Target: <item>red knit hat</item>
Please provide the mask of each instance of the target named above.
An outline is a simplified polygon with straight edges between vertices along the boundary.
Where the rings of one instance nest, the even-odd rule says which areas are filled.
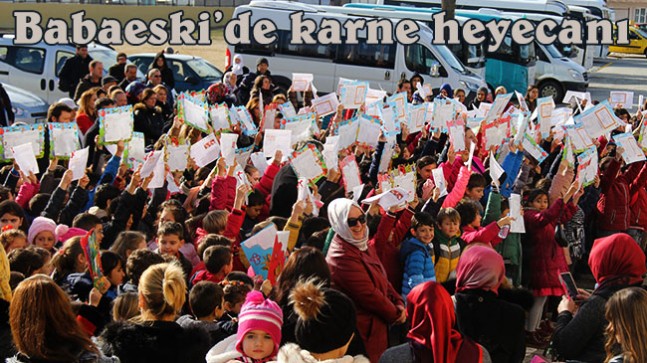
[[[237,351],[243,353],[242,345],[245,335],[252,330],[261,330],[267,333],[271,336],[274,343],[274,350],[271,356],[276,356],[281,340],[281,331],[283,320],[283,314],[281,308],[273,301],[265,298],[261,292],[257,291],[253,291],[247,294],[245,302],[238,317],[239,322],[238,326],[236,347]]]

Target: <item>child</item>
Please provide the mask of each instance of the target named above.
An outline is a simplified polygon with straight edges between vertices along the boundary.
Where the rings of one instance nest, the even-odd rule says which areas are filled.
[[[157,253],[164,255],[171,256],[177,259],[180,263],[184,272],[185,276],[188,282],[192,268],[191,264],[180,251],[180,249],[184,244],[184,229],[180,223],[171,222],[167,222],[162,224],[158,230],[157,234],[159,247],[158,246]]]
[[[222,352],[221,347],[229,344],[229,338],[223,341],[210,350],[206,357],[208,362],[218,362],[230,360],[256,363],[272,361],[276,357],[281,339],[281,329],[283,321],[283,314],[281,308],[273,301],[265,298],[260,291],[252,291],[247,295],[246,300],[241,310],[239,327],[236,336],[236,352]]]
[[[29,246],[25,248],[17,249],[12,250],[8,255],[8,259],[10,266],[10,270],[13,271],[22,273],[26,278],[36,274],[44,274],[49,275],[51,272],[51,256],[49,252],[41,247]]]
[[[137,293],[138,289],[139,279],[147,268],[153,265],[165,262],[164,258],[160,255],[152,251],[145,249],[141,249],[133,252],[128,258],[126,264],[126,271],[129,281],[120,286],[120,294],[127,292],[132,292]]]
[[[461,236],[462,240],[469,244],[472,243],[486,243],[496,247],[503,239],[498,235],[502,227],[510,224],[513,217],[505,216],[497,221],[492,222],[485,227],[481,227],[481,213],[482,207],[478,202],[470,199],[466,199],[457,205],[456,209],[460,215],[461,225],[463,232]]]
[[[27,239],[26,235],[19,229],[10,228],[0,233],[0,241],[5,250],[7,254],[16,249],[20,249],[24,248],[28,246]]]
[[[224,312],[223,305],[223,299],[224,293],[221,286],[211,281],[201,281],[191,288],[189,299],[189,306],[193,315],[184,315],[177,319],[177,323],[183,327],[188,327],[193,325],[205,328],[209,333],[211,337],[211,344],[215,345],[229,336],[223,330],[219,324],[217,324],[217,320],[221,318]]]
[[[484,192],[487,182],[485,178],[482,174],[474,173],[470,175],[469,179],[465,193],[465,197],[472,200],[479,202],[483,198]]]
[[[416,286],[421,283],[429,281],[436,281],[436,276],[434,266],[434,250],[433,245],[435,221],[431,215],[425,212],[415,213],[411,221],[411,227],[410,231],[413,237],[403,242],[400,250],[401,258],[404,264],[404,271],[402,283],[402,294],[405,299],[409,292]]]
[[[196,284],[201,281],[211,281],[219,284],[233,269],[233,258],[230,247],[225,246],[210,246],[204,252],[205,269],[199,271],[194,274],[191,280],[192,285]]]
[[[240,234],[241,240],[245,240],[251,236],[253,227],[259,222],[260,222],[259,217],[266,203],[265,199],[261,193],[257,191],[253,191],[252,193],[248,195],[248,200],[247,207],[245,211],[245,216],[242,228]]]
[[[223,306],[224,313],[219,320],[218,325],[229,335],[235,334],[238,328],[238,316],[247,295],[252,290],[253,285],[248,282],[244,282],[239,280],[233,280],[229,278],[220,283],[223,288],[224,298]]]
[[[437,282],[442,283],[455,278],[458,261],[460,254],[460,246],[459,242],[460,230],[460,215],[454,208],[442,208],[438,214],[437,219],[437,231],[435,231],[434,240],[435,263],[434,263]]]
[[[56,253],[55,244],[57,240],[56,237],[56,223],[51,219],[44,217],[36,217],[33,221],[29,229],[28,238],[28,242],[38,247],[44,248],[53,254]]]
[[[139,315],[138,294],[133,292],[128,292],[118,296],[114,301],[112,312],[112,316],[114,321],[127,321]]]
[[[100,218],[92,214],[88,213],[83,213],[76,216],[73,221],[73,227],[79,228],[86,231],[95,230],[97,242],[101,245],[103,240],[104,235],[103,230],[103,226],[102,222]]]

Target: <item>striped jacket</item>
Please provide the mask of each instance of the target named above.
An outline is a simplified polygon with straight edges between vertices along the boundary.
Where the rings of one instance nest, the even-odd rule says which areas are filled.
[[[435,235],[433,243],[435,252],[435,268],[436,280],[438,283],[442,283],[454,278],[455,278],[456,270],[461,250],[460,243],[460,238],[456,236],[450,238],[446,236],[436,227]]]

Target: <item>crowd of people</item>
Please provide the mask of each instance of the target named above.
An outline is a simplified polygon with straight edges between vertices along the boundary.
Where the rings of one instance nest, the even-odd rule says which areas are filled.
[[[325,176],[310,184],[312,198],[300,198],[297,172],[279,150],[262,171],[250,161],[243,165],[246,181],[240,184],[224,157],[199,168],[193,160],[184,171],[169,172],[163,187],[148,189],[154,174],[142,177],[140,168],[123,160],[127,144],[122,139],[112,151],[99,140],[99,110],[132,104],[135,131],[143,132],[147,151],[163,149],[167,140],[195,143],[208,135],[178,118],[173,76],[162,51],[155,57],[145,80],[137,80],[137,69],[122,52],[106,77],[101,62],[90,59],[82,45],[61,70],[61,86],[71,97],[50,106],[47,122],[77,123],[82,146],[91,149],[86,174],[76,182],[63,160],[49,159],[50,136],[45,136],[45,157],[38,160],[43,174],[23,173],[14,162],[0,169],[0,210],[0,355],[9,362],[272,362],[523,362],[528,346],[540,348],[558,361],[647,363],[647,293],[644,289],[647,216],[647,162],[624,163],[623,150],[609,137],[626,131],[624,126],[594,140],[600,167],[593,183],[580,186],[576,165],[567,158],[568,139],[559,138],[556,125],[548,137],[542,137],[536,121],[528,121],[528,131],[548,156],[539,161],[511,136],[495,148],[486,148],[483,127],[464,128],[466,150],[458,151],[448,132],[428,125],[413,133],[403,124],[396,136],[381,132],[375,147],[355,144],[338,152],[338,161],[352,155],[359,167],[362,188],[349,190],[344,169],[328,164]],[[261,58],[251,71],[237,55],[221,81],[207,88],[204,98],[209,105],[245,106],[259,132],[251,137],[234,124],[226,131],[238,134],[237,147],[264,151],[263,105],[292,103],[296,110],[309,110],[316,93],[288,91],[286,95],[274,87],[267,59]],[[289,233],[286,261],[274,284],[253,271],[241,243],[270,225]],[[471,111],[508,92],[501,86],[492,94],[484,87],[468,102],[465,91],[445,83],[435,95],[422,94],[423,78],[402,79],[393,93],[404,93],[408,103],[458,102]],[[380,202],[360,203],[383,192],[379,175],[410,166],[416,176],[410,201],[384,209]],[[356,110],[337,109],[333,114],[317,118],[317,131],[293,146],[296,151],[309,144],[321,151],[342,122],[358,116],[368,105]],[[109,284],[96,284],[82,240],[92,233],[101,247],[101,270]],[[539,89],[530,85],[523,101],[514,99],[504,108],[507,113],[535,111]],[[570,271],[578,282],[591,274],[596,281],[593,290],[577,289],[577,296],[568,294],[559,275]],[[614,113],[638,135],[644,126],[641,112],[632,115],[619,105]],[[519,216],[511,215],[515,195],[520,195],[523,206]],[[392,155],[381,169],[390,138],[396,140]],[[497,180],[490,173],[498,159],[504,172]],[[436,186],[435,170],[441,171],[447,186]],[[510,228],[522,216],[525,234]],[[287,117],[278,112],[273,127],[279,129]],[[577,115],[588,101],[571,106]],[[169,191],[171,181],[180,186],[178,191]]]

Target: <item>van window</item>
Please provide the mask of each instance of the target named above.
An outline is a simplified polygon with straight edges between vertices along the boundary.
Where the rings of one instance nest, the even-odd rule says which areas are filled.
[[[55,75],[58,77],[61,70],[64,64],[67,59],[73,57],[74,55],[73,53],[62,51],[57,51],[56,53],[55,68]]]
[[[291,31],[283,30],[277,31],[278,38],[277,45],[275,50],[277,54],[292,55],[304,57],[311,57],[318,58],[322,60],[330,60],[334,59],[335,49],[332,45],[317,44],[313,45],[303,44],[291,44]]]
[[[275,49],[275,45],[277,42],[272,43],[268,45],[262,45],[257,42],[252,35],[250,44],[242,44],[236,45],[234,49],[235,53],[245,54],[264,55],[268,55],[266,56],[272,55]]]
[[[13,65],[17,68],[23,71],[31,73],[40,74],[43,72],[45,57],[45,50],[36,48],[14,47],[15,55],[13,59]]]
[[[393,69],[395,65],[395,59],[397,44],[380,44],[374,45],[366,44],[366,39],[358,38],[359,45],[346,45],[344,40],[338,47],[337,45],[336,63],[352,65],[366,66],[367,67]]]
[[[6,62],[7,60],[8,47],[4,46],[0,46],[0,61]]]
[[[629,40],[638,40],[641,38],[633,31],[629,31],[628,38],[629,36]]]
[[[426,47],[421,44],[417,43],[416,44],[405,46],[405,63],[407,68],[411,71],[427,75],[431,73],[431,68],[435,65],[439,63],[433,53]]]

